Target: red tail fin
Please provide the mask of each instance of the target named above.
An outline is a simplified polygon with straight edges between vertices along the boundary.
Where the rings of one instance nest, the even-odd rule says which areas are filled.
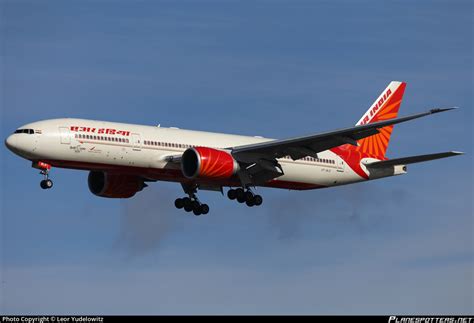
[[[356,125],[362,125],[379,121],[396,118],[400,107],[406,85],[406,83],[402,82],[392,81],[362,117]],[[388,146],[393,128],[393,126],[388,126],[380,129],[380,133],[360,140],[358,142],[359,146],[353,148],[356,150],[370,155],[384,157]]]

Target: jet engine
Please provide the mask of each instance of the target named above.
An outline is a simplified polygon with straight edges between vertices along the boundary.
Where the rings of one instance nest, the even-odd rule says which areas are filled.
[[[100,171],[90,171],[88,178],[88,185],[89,189],[93,194],[101,197],[114,198],[130,198],[147,186],[142,179],[134,175],[120,174],[109,173]]]
[[[230,153],[222,150],[204,147],[194,147],[186,150],[183,154],[181,160],[181,168],[185,177],[191,179],[199,178],[212,179],[225,179],[229,178],[239,170],[239,165],[235,160]]]

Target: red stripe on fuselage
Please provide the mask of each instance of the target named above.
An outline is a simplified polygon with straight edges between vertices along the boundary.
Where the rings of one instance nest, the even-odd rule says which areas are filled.
[[[54,160],[41,160],[55,167],[69,169],[103,171],[108,172],[113,172],[138,176],[153,180],[166,181],[184,183],[190,183],[195,182],[202,184],[230,187],[240,187],[241,185],[239,179],[235,176],[229,179],[221,180],[212,180],[206,179],[190,180],[183,175],[180,169],[166,168],[152,168],[106,164],[95,163],[74,161]],[[314,184],[289,181],[276,180],[272,180],[261,186],[266,187],[294,190],[306,190],[324,188],[327,186]]]
[[[366,172],[362,169],[361,164],[361,160],[364,158],[372,158],[380,160],[386,160],[387,158],[366,153],[356,149],[357,148],[348,144],[340,146],[333,148],[329,150],[344,160],[347,165],[357,174],[361,177],[368,180],[369,178]]]

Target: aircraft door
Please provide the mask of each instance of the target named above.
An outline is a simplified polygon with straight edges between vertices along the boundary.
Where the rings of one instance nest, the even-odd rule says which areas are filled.
[[[71,140],[70,133],[70,131],[68,127],[59,127],[60,137],[60,143],[63,144],[70,144]]]
[[[135,133],[134,133],[131,134],[132,144],[133,150],[138,151],[142,150],[141,149],[141,142],[140,135]]]
[[[337,167],[337,171],[340,172],[344,172],[344,161],[342,159],[338,158],[337,160],[336,158]]]

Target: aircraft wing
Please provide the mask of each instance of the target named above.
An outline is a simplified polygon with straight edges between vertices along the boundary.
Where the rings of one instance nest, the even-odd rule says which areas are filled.
[[[431,154],[414,156],[392,159],[371,163],[366,165],[367,167],[374,168],[382,168],[388,166],[404,165],[409,164],[423,162],[443,158],[464,154],[461,152],[450,151],[452,152],[447,152]]]
[[[404,117],[391,119],[318,134],[279,140],[272,140],[260,143],[233,147],[228,147],[233,157],[240,164],[241,169],[238,173],[240,179],[243,184],[252,184],[263,183],[267,181],[283,175],[283,171],[277,159],[288,156],[295,160],[310,156],[317,158],[317,153],[345,144],[358,145],[357,141],[364,138],[377,134],[381,128],[401,123],[433,114],[454,109],[455,108],[438,108],[425,112]],[[166,156],[165,160],[171,163],[181,163],[182,154]],[[371,167],[377,167],[375,162]]]
[[[317,153],[332,148],[345,144],[349,144],[357,146],[357,140],[377,134],[380,128],[401,123],[429,115],[454,109],[455,108],[439,108],[425,112],[404,117],[391,119],[328,132],[287,139],[270,141],[261,143],[232,147],[232,154],[238,162],[247,163],[255,163],[261,160],[274,160],[285,156],[289,156],[294,160],[303,158],[307,156],[317,157]]]

